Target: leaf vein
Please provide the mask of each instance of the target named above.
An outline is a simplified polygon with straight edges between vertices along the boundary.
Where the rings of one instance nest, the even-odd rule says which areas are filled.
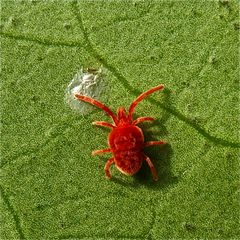
[[[13,217],[15,223],[16,229],[20,237],[20,239],[25,239],[25,236],[24,236],[22,228],[20,223],[20,219],[10,202],[9,199],[8,195],[7,194],[4,190],[2,186],[0,186],[1,194],[2,198],[6,205],[9,211]]]
[[[23,40],[37,43],[42,45],[49,46],[56,46],[61,47],[65,46],[70,47],[79,47],[83,46],[78,42],[75,42],[59,41],[47,39],[46,38],[44,39],[39,38],[36,36],[30,36],[14,34],[6,32],[0,32],[0,35],[7,38],[11,38],[17,40]]]

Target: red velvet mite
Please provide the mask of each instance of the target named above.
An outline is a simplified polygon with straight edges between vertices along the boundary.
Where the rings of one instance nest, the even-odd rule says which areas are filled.
[[[92,122],[96,125],[110,128],[111,130],[108,137],[108,142],[109,148],[98,150],[93,151],[92,154],[93,155],[112,152],[113,156],[106,162],[104,170],[107,178],[111,178],[110,170],[110,166],[114,163],[118,170],[120,170],[123,174],[128,175],[132,175],[139,171],[141,167],[144,160],[146,161],[151,171],[154,180],[157,181],[158,177],[157,172],[154,166],[149,157],[146,156],[143,151],[144,147],[165,144],[165,141],[154,141],[144,142],[144,136],[142,130],[137,125],[142,122],[147,121],[152,121],[155,119],[151,117],[140,117],[134,120],[133,117],[134,110],[138,103],[151,94],[164,88],[164,85],[159,85],[143,93],[136,98],[131,104],[127,113],[123,107],[119,107],[116,115],[106,106],[102,103],[87,96],[75,94],[76,99],[89,103],[101,109],[113,119],[113,124],[103,121]]]

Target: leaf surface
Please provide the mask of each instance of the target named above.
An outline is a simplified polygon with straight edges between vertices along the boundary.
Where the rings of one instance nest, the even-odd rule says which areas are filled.
[[[239,27],[238,10],[239,6],[236,1],[85,1],[34,1],[2,1],[1,45],[2,51],[2,173],[2,212],[3,218],[1,239],[48,239],[52,238],[67,239],[164,239],[181,238],[232,239],[239,237],[238,218],[238,159],[239,145],[237,132],[239,75],[238,46]],[[148,165],[144,164],[139,173],[132,177],[123,176],[114,166],[110,169],[114,179],[110,181],[104,177],[104,164],[111,155],[91,156],[91,150],[106,148],[108,130],[91,126],[92,121],[111,121],[104,113],[98,110],[83,116],[72,111],[63,100],[67,86],[81,66],[98,68],[102,66],[108,70],[104,94],[99,98],[114,111],[120,106],[128,107],[139,94],[159,84],[165,84],[164,92],[155,93],[136,107],[135,117],[148,116],[158,118],[154,123],[141,124],[146,140],[164,140],[168,142],[167,146],[147,148],[145,152],[152,160],[159,174],[159,181],[153,183]]]

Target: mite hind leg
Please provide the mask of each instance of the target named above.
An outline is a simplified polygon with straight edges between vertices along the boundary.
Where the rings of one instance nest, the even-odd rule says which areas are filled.
[[[152,162],[148,156],[144,155],[146,161],[151,171],[154,182],[155,181],[159,180],[158,179],[158,175],[156,170]]]
[[[114,163],[114,157],[110,158],[106,163],[104,169],[106,177],[109,179],[111,178],[110,170],[110,166]]]

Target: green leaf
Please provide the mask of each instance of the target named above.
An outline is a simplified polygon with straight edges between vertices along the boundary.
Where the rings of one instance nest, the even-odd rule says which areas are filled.
[[[169,239],[178,238],[233,239],[239,237],[238,168],[239,139],[237,133],[239,73],[238,48],[239,25],[237,1],[86,1],[2,1],[1,31],[2,67],[2,149],[2,226],[1,239]],[[159,84],[165,84],[165,90],[153,94],[138,105],[134,116],[150,116],[156,118],[156,122],[140,124],[147,141],[164,139],[168,145],[148,147],[145,152],[152,160],[159,175],[159,182],[154,182],[147,164],[133,177],[125,176],[112,165],[111,172],[113,177],[110,181],[105,178],[104,165],[111,155],[91,156],[92,150],[106,148],[108,130],[91,126],[92,121],[111,121],[105,114],[97,109],[85,115],[74,112],[65,101],[66,88],[81,67],[97,68],[102,67],[108,71],[105,77],[105,89],[99,99],[114,111],[120,106],[128,107],[139,94]]]

